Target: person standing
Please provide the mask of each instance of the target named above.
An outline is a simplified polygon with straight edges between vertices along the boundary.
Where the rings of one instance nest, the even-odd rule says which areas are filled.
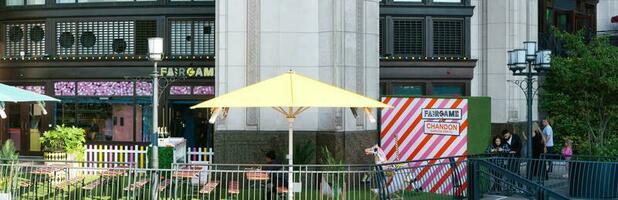
[[[554,153],[553,150],[554,145],[553,136],[553,130],[549,123],[550,122],[546,119],[545,118],[542,122],[543,127],[544,125],[543,131],[543,135],[545,139],[545,145],[547,149],[547,154],[551,154]],[[553,170],[553,162],[550,161],[549,163],[549,167],[548,172],[552,172]],[[557,159],[553,157],[552,157],[548,157],[551,159]]]
[[[566,174],[563,175],[564,178],[568,178],[569,168],[568,169],[569,163],[569,162],[573,154],[572,145],[572,141],[566,138],[564,146],[562,149],[562,155],[566,161],[567,162],[566,166],[567,166]]]
[[[545,161],[541,160],[538,159],[540,159],[542,154],[547,153],[547,150],[545,144],[545,139],[537,125],[535,125],[532,132],[533,136],[531,141],[533,146],[532,151],[532,159],[533,157],[531,168],[532,166],[532,174],[531,178],[536,177],[540,179],[543,178],[547,179],[546,167]]]

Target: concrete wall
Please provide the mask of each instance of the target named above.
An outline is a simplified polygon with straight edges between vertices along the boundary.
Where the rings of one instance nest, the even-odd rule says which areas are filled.
[[[618,16],[618,1],[616,0],[599,0],[599,2],[597,6],[597,31],[607,31],[611,30],[618,31],[618,23],[611,23],[611,18],[614,16]]]
[[[215,135],[215,143],[214,150],[216,153],[214,157],[215,163],[264,163],[264,157],[265,153],[271,150],[275,151],[282,157],[281,155],[287,154],[287,132],[275,131],[263,131],[259,132],[255,131],[218,131]],[[346,163],[361,164],[367,164],[373,161],[372,157],[365,155],[363,150],[366,148],[378,143],[378,133],[374,131],[347,132],[343,133],[333,132],[317,132],[302,131],[294,133],[296,148],[308,142],[315,144],[316,150],[312,156],[312,163],[320,163],[324,156],[320,154],[321,148],[326,147],[339,159],[343,159]],[[285,162],[283,158],[278,159]]]
[[[472,58],[478,59],[472,82],[472,96],[491,96],[491,124],[502,124],[526,121],[526,103],[525,96],[522,90],[510,81],[523,79],[523,77],[514,77],[507,67],[507,51],[518,48],[523,48],[523,41],[528,40],[537,41],[538,31],[538,2],[534,0],[471,0],[471,4],[476,7],[471,22],[471,44]],[[537,118],[538,114],[537,107],[537,98],[535,95],[533,114],[533,119]],[[526,19],[526,13],[527,2],[529,2],[529,23]]]

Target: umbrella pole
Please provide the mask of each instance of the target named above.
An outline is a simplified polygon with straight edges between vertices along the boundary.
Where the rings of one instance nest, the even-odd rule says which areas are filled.
[[[292,200],[294,199],[293,194],[293,127],[294,117],[292,116],[288,118],[288,125],[289,131],[288,140],[289,138],[288,145],[288,173],[288,200]]]

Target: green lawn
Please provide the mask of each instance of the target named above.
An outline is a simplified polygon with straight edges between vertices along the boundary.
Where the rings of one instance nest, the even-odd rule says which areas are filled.
[[[109,181],[99,186],[95,190],[88,191],[81,189],[83,185],[86,185],[94,181],[100,181],[97,176],[85,176],[84,180],[63,189],[53,189],[51,182],[38,182],[35,186],[33,182],[29,187],[22,187],[18,189],[13,189],[13,196],[17,199],[26,199],[30,200],[39,199],[72,199],[95,200],[108,200],[117,199],[121,200],[138,199],[150,199],[150,184],[144,187],[131,192],[123,190],[131,183],[146,177],[120,177]],[[198,194],[199,187],[186,184],[181,184],[175,189],[172,184],[159,193],[160,199],[173,199],[174,191],[178,192],[175,199],[238,199],[259,200],[266,199],[266,191],[262,189],[248,189],[242,186],[239,195],[233,195],[227,194],[227,188],[225,184],[221,184],[209,195]],[[406,191],[398,193],[392,199],[451,199],[451,197],[428,193]],[[378,199],[378,196],[367,188],[348,191],[345,199],[355,200],[370,199]],[[324,196],[316,189],[312,190],[307,190],[295,194],[295,199],[344,199],[342,198],[328,198]],[[52,186],[51,191],[47,188]],[[284,194],[280,196],[274,195],[280,197],[284,197]],[[276,198],[280,200],[285,198]]]

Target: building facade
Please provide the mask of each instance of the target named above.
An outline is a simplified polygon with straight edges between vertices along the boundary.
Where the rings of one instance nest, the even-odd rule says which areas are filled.
[[[524,77],[515,77],[506,65],[507,61],[507,52],[514,49],[523,48],[523,41],[538,41],[538,49],[550,49],[554,55],[561,52],[561,47],[558,41],[551,34],[552,27],[573,33],[579,30],[596,29],[596,0],[472,0],[472,4],[477,8],[476,12],[472,19],[472,57],[479,60],[472,83],[472,96],[490,96],[492,100],[492,125],[493,133],[498,133],[505,128],[513,129],[516,133],[525,133],[526,109],[526,100],[524,92],[512,81],[521,79]],[[537,120],[544,117],[538,106],[538,95],[535,95],[533,102],[533,119]],[[538,88],[538,82],[534,82],[534,88]]]
[[[599,3],[597,7],[597,34],[608,35],[610,41],[613,45],[618,46],[618,1],[610,0],[599,0]]]
[[[346,0],[339,1],[190,0],[7,0],[0,7],[0,81],[61,99],[62,103],[47,103],[48,115],[42,115],[36,106],[10,104],[7,109],[8,119],[0,121],[0,140],[14,139],[21,154],[40,154],[39,136],[57,124],[75,125],[86,129],[88,143],[148,143],[152,121],[152,82],[153,62],[148,60],[147,38],[156,36],[165,38],[165,59],[158,64],[162,79],[159,125],[173,136],[187,138],[190,146],[215,148],[217,162],[260,162],[263,152],[287,146],[286,119],[269,109],[232,109],[226,119],[221,120],[214,126],[208,124],[209,113],[205,110],[189,110],[190,105],[277,75],[289,70],[378,99],[386,95],[423,95],[456,97],[474,94],[472,81],[477,60],[472,59],[472,30],[474,7],[470,0]],[[358,156],[362,149],[378,143],[378,124],[370,123],[362,113],[357,119],[346,109],[310,109],[296,120],[296,141],[300,144],[310,142],[319,146],[326,146],[348,162],[369,162],[369,158]]]
[[[139,143],[148,142],[152,121],[152,82],[153,62],[149,61],[147,39],[154,36],[165,37],[165,58],[159,65],[159,72],[162,76],[160,118],[161,129],[168,130],[172,136],[187,137],[189,146],[212,146],[213,127],[207,124],[208,113],[203,110],[189,110],[190,105],[214,96],[215,82],[214,62],[215,38],[214,1],[187,1],[165,0],[142,1],[72,0],[6,0],[0,7],[0,81],[61,99],[62,103],[50,103],[46,105],[49,114],[44,116],[36,106],[13,104],[7,106],[8,119],[0,121],[0,139],[13,139],[22,155],[41,154],[39,136],[57,124],[75,125],[87,129],[87,142],[92,143]]]
[[[471,58],[471,20],[474,13],[474,8],[469,0],[382,0],[380,8],[380,95],[452,96],[471,96],[471,82],[476,61]]]

